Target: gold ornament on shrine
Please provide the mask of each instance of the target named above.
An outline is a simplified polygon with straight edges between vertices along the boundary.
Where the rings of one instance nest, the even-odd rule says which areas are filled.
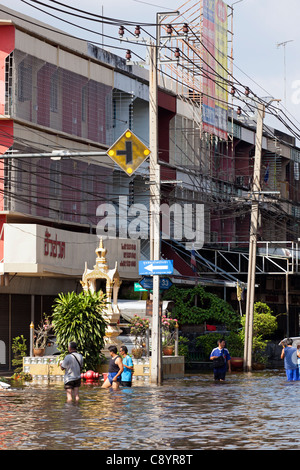
[[[118,323],[120,316],[118,305],[118,294],[121,283],[116,261],[114,269],[109,269],[106,258],[107,251],[104,247],[102,238],[99,244],[95,251],[96,255],[96,263],[93,270],[89,270],[86,263],[84,272],[82,276],[81,284],[84,291],[87,292],[89,291],[93,293],[97,290],[96,284],[98,279],[104,279],[106,282],[106,298],[107,304],[103,316],[107,319],[108,323],[105,333],[105,338],[106,344],[118,344],[117,338],[121,332]]]

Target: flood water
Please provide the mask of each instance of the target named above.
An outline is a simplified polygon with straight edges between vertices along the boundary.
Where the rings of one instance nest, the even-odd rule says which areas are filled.
[[[297,430],[300,420],[300,382],[286,382],[284,369],[260,372],[228,374],[224,383],[215,383],[211,372],[190,374],[181,379],[167,380],[160,386],[136,382],[131,389],[125,388],[115,391],[101,389],[100,385],[82,385],[80,389],[80,403],[67,405],[63,384],[46,384],[30,383],[0,392],[0,450],[164,450],[299,450],[300,446]]]

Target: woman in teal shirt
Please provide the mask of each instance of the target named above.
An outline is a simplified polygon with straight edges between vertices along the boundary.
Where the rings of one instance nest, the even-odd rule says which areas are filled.
[[[132,383],[133,363],[131,357],[127,354],[128,350],[126,346],[121,346],[120,349],[120,353],[123,359],[122,361],[123,363],[124,369],[121,375],[121,385],[124,386],[131,387]]]

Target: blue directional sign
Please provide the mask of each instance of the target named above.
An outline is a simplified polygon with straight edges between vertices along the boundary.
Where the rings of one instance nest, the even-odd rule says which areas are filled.
[[[156,275],[173,274],[173,260],[158,260],[150,261],[146,260],[148,261],[139,261],[139,274],[142,275]]]
[[[168,278],[160,278],[160,289],[165,290],[169,289],[173,284],[172,281]]]
[[[165,277],[161,277],[159,280],[159,288],[162,290],[166,290],[170,288],[173,284],[171,280],[170,279]],[[151,290],[153,289],[153,278],[151,277],[144,277],[139,283],[144,289]]]

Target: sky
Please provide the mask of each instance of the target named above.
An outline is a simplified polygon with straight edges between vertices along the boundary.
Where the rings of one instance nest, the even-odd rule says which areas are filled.
[[[281,101],[273,104],[284,111],[293,124],[293,129],[300,134],[300,62],[299,58],[300,46],[300,7],[299,0],[227,0],[227,4],[233,7],[233,54],[234,58],[233,75],[242,84],[249,87],[257,95],[261,97],[272,97]],[[69,4],[74,7],[108,17],[135,22],[137,24],[155,22],[156,18],[156,12],[180,10],[186,11],[188,0],[152,0],[123,0],[79,0],[59,0],[65,4]],[[32,0],[0,0],[1,4],[82,38],[91,41],[104,42],[106,48],[122,57],[126,56],[122,49],[114,49],[110,46],[120,46],[119,41],[113,41],[105,35],[118,37],[118,26],[114,27],[92,22],[88,22],[65,16],[70,22],[79,23],[87,28],[98,31],[97,35],[75,28],[33,8],[32,4],[43,10],[43,6],[32,2]],[[277,118],[266,115],[265,123],[280,130],[290,132]],[[46,10],[53,15],[64,16],[50,9]],[[39,0],[44,3],[51,4],[51,0]],[[189,0],[193,5],[197,0]]]

